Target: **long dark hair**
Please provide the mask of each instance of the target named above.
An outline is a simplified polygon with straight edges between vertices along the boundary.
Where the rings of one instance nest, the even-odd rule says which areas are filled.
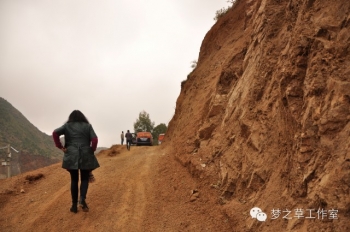
[[[69,116],[67,123],[72,122],[82,122],[89,123],[89,122],[82,112],[78,110],[74,110]]]

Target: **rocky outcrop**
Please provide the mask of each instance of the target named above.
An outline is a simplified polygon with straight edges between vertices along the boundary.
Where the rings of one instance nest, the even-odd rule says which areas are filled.
[[[232,9],[217,22],[206,35],[201,47],[197,66],[183,83],[177,102],[175,114],[170,123],[165,142],[180,162],[187,167],[194,176],[208,178],[220,191],[219,199],[234,228],[250,231],[260,230],[311,231],[318,229],[329,231],[345,231],[350,230],[350,126],[350,2],[345,0],[331,0],[327,1],[311,0],[237,0]],[[248,211],[255,206],[260,207],[267,215],[267,220],[263,223],[251,218]],[[271,211],[278,208],[282,211],[287,209],[291,210],[292,219],[272,219]],[[294,209],[304,209],[304,218],[295,217]],[[328,210],[323,219],[318,219],[317,209]],[[316,216],[315,220],[305,218],[306,213]],[[337,219],[330,217],[337,211]]]

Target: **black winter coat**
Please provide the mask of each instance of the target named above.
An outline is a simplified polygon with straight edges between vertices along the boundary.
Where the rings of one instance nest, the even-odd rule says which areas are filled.
[[[97,160],[91,147],[91,139],[97,137],[91,125],[87,123],[81,122],[69,122],[58,128],[54,131],[59,135],[65,135],[65,147],[67,150],[64,154],[62,168],[73,170],[79,169],[86,170],[92,170],[97,168],[100,166]]]

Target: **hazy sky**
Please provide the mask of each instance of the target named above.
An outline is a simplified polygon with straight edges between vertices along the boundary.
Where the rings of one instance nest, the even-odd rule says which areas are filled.
[[[191,61],[198,59],[200,46],[205,35],[213,25],[216,11],[230,4],[225,0],[104,0],[0,0],[0,96],[4,98],[16,108],[33,124],[41,131],[49,134],[64,123],[73,110],[79,109],[86,115],[99,138],[99,146],[109,147],[114,144],[120,144],[120,131],[133,130],[133,124],[142,110],[148,112],[155,125],[162,123],[168,124],[174,114],[181,81],[186,79],[191,70]]]

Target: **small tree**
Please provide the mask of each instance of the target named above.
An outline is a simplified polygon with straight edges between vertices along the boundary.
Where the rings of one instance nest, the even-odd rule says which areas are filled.
[[[152,132],[154,127],[154,125],[155,123],[151,121],[151,120],[148,113],[145,111],[143,111],[139,113],[139,117],[134,124],[134,131],[137,132],[143,131]]]
[[[219,21],[217,20],[219,19],[228,12],[228,10],[232,7],[228,7],[226,8],[224,7],[216,11],[216,13],[214,19],[215,21]]]
[[[194,69],[198,66],[197,65],[198,61],[197,60],[193,60],[192,62],[191,60],[191,68]]]
[[[214,19],[215,21],[219,21],[217,20],[219,19],[224,15],[233,7],[234,7],[234,6],[236,2],[236,0],[229,0],[226,2],[231,3],[231,6],[229,6],[226,8],[224,7],[216,11],[216,13]]]
[[[158,138],[159,134],[166,133],[167,129],[167,128],[166,124],[162,123],[160,123],[160,124],[156,126],[153,130],[152,134],[153,138],[153,142],[154,140],[153,144],[158,144]]]

